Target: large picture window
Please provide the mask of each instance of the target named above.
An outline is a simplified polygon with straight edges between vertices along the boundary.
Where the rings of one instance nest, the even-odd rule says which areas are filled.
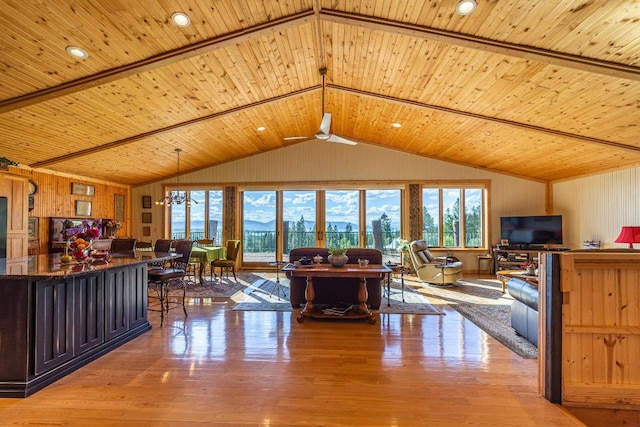
[[[222,208],[222,190],[191,190],[178,192],[172,191],[172,194],[181,194],[187,198],[191,199],[192,203],[174,204],[170,205],[170,239],[180,239],[187,238],[192,240],[207,239],[214,239],[216,244],[220,244],[221,240]]]
[[[261,189],[259,185],[249,189],[241,189],[237,208],[241,220],[239,230],[243,246],[242,265],[262,264],[267,265],[277,260],[287,260],[291,249],[299,247],[372,247],[382,251],[384,260],[399,260],[398,246],[400,239],[408,239],[410,224],[403,225],[403,220],[415,221],[413,217],[404,218],[401,206],[412,203],[403,191],[403,184],[387,184],[385,188],[358,187],[345,189],[338,185],[334,188],[312,189],[305,188]],[[417,227],[422,220],[422,237],[430,247],[445,249],[484,248],[487,243],[487,183],[440,183],[436,186],[425,183],[416,196],[422,200],[422,213],[415,217]],[[171,238],[214,238],[216,243],[222,246],[223,213],[236,210],[225,208],[223,193],[220,189],[192,189],[186,194],[199,204],[170,205]]]
[[[425,186],[422,191],[423,207],[423,238],[430,247],[455,248],[474,248],[484,246],[484,227],[484,211],[485,189],[480,187],[453,188],[430,188]]]

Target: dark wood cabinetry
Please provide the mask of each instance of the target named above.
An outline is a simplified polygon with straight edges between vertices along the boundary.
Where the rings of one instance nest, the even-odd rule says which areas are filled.
[[[104,279],[103,274],[99,273],[80,277],[74,280],[74,305],[75,347],[76,355],[89,350],[103,343],[105,339],[104,321],[105,317],[105,308]]]
[[[73,280],[52,280],[35,282],[36,297],[35,362],[35,374],[39,375],[68,361],[74,357],[73,340],[74,313],[73,304],[74,293],[73,286]]]
[[[150,329],[147,319],[147,262],[159,259],[169,259],[170,256],[154,258],[152,252],[148,259],[137,259],[115,260],[108,265],[88,269],[80,273],[60,271],[60,265],[53,262],[55,255],[42,255],[9,261],[0,259],[0,397],[25,397],[29,395]],[[9,274],[12,270],[29,271],[41,269],[31,276],[29,273],[18,276]]]

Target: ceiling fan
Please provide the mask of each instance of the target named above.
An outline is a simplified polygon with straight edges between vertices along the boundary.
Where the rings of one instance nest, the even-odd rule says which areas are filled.
[[[314,136],[303,136],[285,137],[284,140],[292,140],[316,138],[316,139],[325,141],[345,144],[350,145],[357,145],[357,142],[346,139],[334,134],[330,133],[331,121],[332,114],[325,111],[325,77],[327,69],[324,67],[319,70],[322,77],[322,113],[323,111],[322,119],[319,130]]]

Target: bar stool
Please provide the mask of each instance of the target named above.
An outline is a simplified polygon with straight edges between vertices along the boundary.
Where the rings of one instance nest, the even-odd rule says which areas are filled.
[[[148,304],[148,310],[153,311],[159,311],[161,318],[161,326],[163,326],[165,312],[167,313],[172,308],[182,307],[185,317],[188,316],[185,304],[187,279],[185,280],[190,256],[194,241],[182,240],[176,244],[176,253],[180,254],[180,257],[171,260],[171,268],[161,268],[153,267],[148,270],[148,285],[151,291],[155,291],[155,297],[150,298],[158,298],[158,304]],[[170,301],[168,297],[171,285],[179,285],[182,289],[182,298],[178,301]]]

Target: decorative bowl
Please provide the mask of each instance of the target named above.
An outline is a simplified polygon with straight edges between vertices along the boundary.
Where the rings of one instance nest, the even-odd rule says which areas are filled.
[[[96,251],[90,256],[95,259],[105,259],[109,256],[109,252],[107,251]]]

